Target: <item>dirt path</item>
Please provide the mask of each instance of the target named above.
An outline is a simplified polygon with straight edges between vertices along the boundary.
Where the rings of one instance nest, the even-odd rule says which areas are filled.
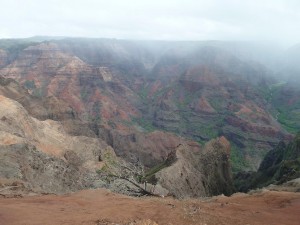
[[[0,224],[3,225],[68,225],[87,224],[96,225],[128,224],[135,225],[169,225],[208,224],[206,225],[232,224],[236,225],[243,224],[255,225],[259,224],[268,225],[300,225],[300,193],[282,192],[274,192],[268,191],[253,195],[238,194],[229,198],[221,196],[205,200],[187,200],[181,201],[168,198],[133,198],[112,193],[106,190],[86,190],[74,194],[59,196],[49,195],[19,198],[0,198]]]

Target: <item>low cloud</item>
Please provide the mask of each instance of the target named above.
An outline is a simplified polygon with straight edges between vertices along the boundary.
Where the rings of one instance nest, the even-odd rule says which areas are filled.
[[[176,0],[153,0],[149,1],[121,0],[112,0],[108,1],[98,0],[48,0],[43,1],[33,0],[12,0],[1,3],[0,16],[0,38],[13,37],[17,38],[38,35],[65,36],[98,37],[134,39],[183,40],[267,40],[290,44],[300,42],[300,2],[291,0],[266,0],[262,1],[254,0],[241,1],[235,0],[186,0],[182,1]]]

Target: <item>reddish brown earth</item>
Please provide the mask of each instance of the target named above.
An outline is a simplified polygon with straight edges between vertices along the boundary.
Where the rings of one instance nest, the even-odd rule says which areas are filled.
[[[111,40],[94,41],[90,40],[69,40],[51,41],[26,45],[17,52],[13,52],[0,49],[0,75],[7,78],[13,78],[26,87],[32,95],[42,97],[43,101],[56,107],[47,107],[40,119],[52,119],[57,120],[69,118],[75,115],[85,123],[92,123],[95,132],[97,125],[121,132],[128,130],[133,133],[140,131],[160,130],[173,133],[201,143],[207,141],[220,135],[224,135],[232,144],[239,148],[244,165],[249,165],[247,169],[256,170],[264,154],[276,146],[280,140],[289,140],[288,134],[270,112],[277,111],[270,108],[260,90],[268,90],[268,86],[274,83],[263,66],[242,60],[232,54],[217,47],[208,46],[196,47],[191,52],[188,46],[179,47],[173,44],[168,47],[163,43],[159,51],[137,43]],[[31,102],[32,97],[27,101],[21,100],[23,106],[30,104],[30,113],[40,111],[35,108]],[[76,131],[76,135],[86,135],[85,132]],[[56,106],[55,102],[59,102],[61,107]],[[285,99],[290,99],[289,93]],[[151,153],[156,150],[151,147]]]
[[[175,200],[171,198],[136,198],[124,196],[112,193],[106,190],[87,190],[72,194],[59,196],[50,195],[19,198],[4,198],[0,199],[0,225],[27,225],[42,224],[47,225],[66,224],[96,224],[100,225],[125,224],[154,225],[158,224],[162,225],[205,224],[209,225],[230,224],[273,225],[277,224],[294,225],[298,225],[300,220],[300,193],[267,191],[250,195],[242,194],[236,194],[231,197],[218,196],[213,198],[197,200]]]

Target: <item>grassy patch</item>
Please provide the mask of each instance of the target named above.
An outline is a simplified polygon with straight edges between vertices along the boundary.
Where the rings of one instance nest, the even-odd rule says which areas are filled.
[[[148,91],[146,87],[144,87],[138,92],[140,93],[138,93],[140,97],[142,100],[143,101],[147,101],[148,97]]]
[[[232,167],[232,171],[235,172],[241,171],[245,169],[245,168],[249,168],[249,163],[245,160],[244,155],[240,148],[239,148],[235,145],[231,143],[231,147],[230,160]]]
[[[152,132],[158,129],[154,127],[151,120],[149,120],[143,117],[138,117],[140,118],[134,118],[132,119],[133,123],[135,123],[142,127],[145,131],[150,132]]]

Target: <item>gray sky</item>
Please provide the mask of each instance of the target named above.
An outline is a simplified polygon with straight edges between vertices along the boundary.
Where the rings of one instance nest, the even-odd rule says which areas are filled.
[[[28,37],[37,35],[60,36],[99,37],[131,39],[181,40],[264,40],[279,41],[285,44],[292,44],[300,42],[300,0],[149,0],[31,0],[1,0],[0,17],[0,38],[13,38]]]

